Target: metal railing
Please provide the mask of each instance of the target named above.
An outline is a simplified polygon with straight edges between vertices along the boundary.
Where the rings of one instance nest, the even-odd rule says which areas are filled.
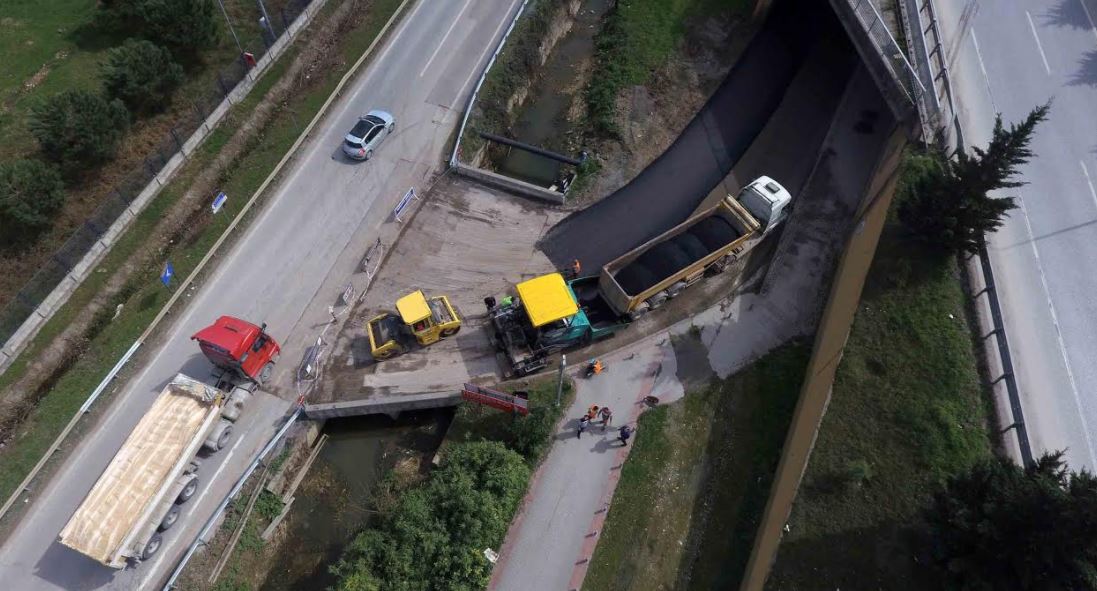
[[[924,50],[922,54],[932,78],[930,89],[937,112],[936,124],[944,133],[939,139],[950,152],[964,152],[966,148],[962,130],[955,104],[947,58],[944,54],[943,41],[932,0],[901,0],[906,3],[907,14],[911,16],[911,29]],[[985,235],[980,241],[979,251],[975,256],[979,257],[977,270],[983,277],[983,288],[972,295],[976,299],[985,294],[987,300],[992,331],[982,337],[984,341],[992,337],[996,338],[996,347],[1003,373],[991,381],[991,386],[1004,381],[1012,423],[1005,430],[1015,429],[1022,462],[1027,466],[1033,465],[1034,459],[1021,403],[1019,390],[993,269],[989,257]],[[931,33],[933,37],[931,43],[927,37]],[[954,137],[947,132],[952,129]],[[938,83],[942,87],[939,94]]]
[[[883,58],[892,76],[913,103],[919,103],[926,90],[925,86],[922,82],[897,41],[891,33],[883,18],[871,0],[856,0],[852,5],[853,12]]]
[[[459,151],[462,137],[472,110],[481,88],[487,76],[503,49],[507,40],[530,1],[524,0],[515,14],[509,26],[499,42],[492,56],[482,72],[475,87],[468,100],[456,138],[449,162],[451,168],[456,167],[459,161]]]

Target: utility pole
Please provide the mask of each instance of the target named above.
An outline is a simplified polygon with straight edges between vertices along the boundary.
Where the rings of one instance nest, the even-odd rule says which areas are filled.
[[[272,21],[271,21],[267,10],[263,0],[257,0],[258,5],[263,16],[263,26],[269,33],[273,39],[278,38],[274,31]]]
[[[232,25],[228,15],[223,4],[222,0],[217,0],[218,3],[231,33],[238,47],[239,52],[242,57],[244,51],[235,31]]]
[[[562,353],[559,366],[558,381],[555,406],[559,406],[561,402],[563,384],[566,365],[566,355]]]

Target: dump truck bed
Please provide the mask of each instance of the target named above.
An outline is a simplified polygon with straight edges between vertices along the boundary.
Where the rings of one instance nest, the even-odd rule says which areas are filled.
[[[728,196],[718,204],[700,213],[607,264],[601,274],[599,284],[602,293],[619,314],[627,314],[649,297],[679,281],[703,272],[704,268],[740,246],[756,234],[760,227],[758,221],[732,197]]]
[[[151,515],[168,489],[198,451],[209,429],[220,415],[216,398],[211,397],[212,388],[180,374],[162,392],[131,433],[59,535],[61,543],[105,564],[117,568],[124,566],[128,548],[135,542],[134,536],[152,519],[160,519],[161,515]]]

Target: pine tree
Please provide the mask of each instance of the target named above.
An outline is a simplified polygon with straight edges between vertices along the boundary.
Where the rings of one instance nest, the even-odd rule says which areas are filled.
[[[52,224],[54,215],[63,203],[65,198],[63,181],[56,167],[37,160],[17,160],[0,163],[0,229],[0,245],[9,246],[22,244],[49,228]]]
[[[110,49],[102,68],[102,77],[106,93],[109,97],[121,100],[135,113],[148,113],[161,111],[167,106],[172,93],[182,80],[184,70],[172,59],[171,52],[148,41],[129,39],[123,45]]]
[[[935,495],[927,518],[937,538],[940,562],[949,578],[961,588],[997,590],[1052,590],[1097,589],[1097,480],[1090,472],[1068,473],[1060,452],[1045,455],[1027,470],[1000,458],[974,466],[966,473],[954,477]]]
[[[1045,104],[1035,109],[1020,123],[1006,129],[999,115],[996,120],[992,138],[986,149],[975,147],[972,154],[958,153],[955,162],[948,162],[942,154],[933,151],[928,157],[937,161],[934,166],[926,167],[902,189],[899,217],[918,238],[936,248],[950,252],[978,253],[984,236],[1000,228],[1007,213],[1017,206],[1014,197],[991,196],[991,192],[1019,187],[1025,184],[1015,178],[1019,168],[1030,160],[1033,154],[1029,147],[1036,126],[1046,119],[1050,104]]]
[[[97,94],[81,90],[72,90],[55,95],[32,108],[29,124],[30,130],[37,140],[44,156],[59,163],[65,172],[73,172],[93,167],[113,158],[129,124],[129,115],[123,103],[117,100],[110,101]]]

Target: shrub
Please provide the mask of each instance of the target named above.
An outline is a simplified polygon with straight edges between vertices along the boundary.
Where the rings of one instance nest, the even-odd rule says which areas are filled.
[[[396,510],[384,516],[381,524],[360,534],[331,569],[340,579],[336,588],[340,591],[372,591],[378,589],[425,589],[470,590],[486,588],[491,572],[491,565],[482,554],[484,549],[500,543],[527,485],[530,473],[521,456],[497,441],[455,444],[449,449],[442,467],[432,474],[426,485],[414,488],[402,495]]]
[[[183,70],[173,59],[169,51],[148,41],[129,39],[121,46],[110,49],[101,69],[102,78],[106,93],[109,97],[123,101],[134,113],[149,113],[161,111],[167,107],[172,93],[183,79]]]
[[[81,90],[72,90],[53,96],[32,108],[29,125],[45,156],[60,163],[66,172],[84,169],[100,164],[113,158],[128,126],[128,114],[123,103],[117,100],[110,101],[97,94]]]
[[[54,166],[35,160],[17,160],[12,162],[0,163],[0,227],[4,228],[0,235],[0,244],[9,245],[34,237],[51,226],[54,214],[64,202],[64,185],[60,174]]]
[[[212,0],[112,0],[103,4],[104,14],[98,19],[100,23],[120,31],[137,31],[143,37],[166,47],[177,57],[194,57],[200,50],[213,44],[218,36]]]

